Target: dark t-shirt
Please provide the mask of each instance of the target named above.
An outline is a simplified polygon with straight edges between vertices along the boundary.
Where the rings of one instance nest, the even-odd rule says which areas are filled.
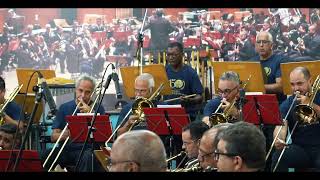
[[[306,145],[320,145],[320,124],[314,124],[305,126],[299,125],[299,122],[298,124],[292,135],[292,140],[294,144],[301,145],[301,146]],[[291,96],[283,102],[280,107],[281,114],[284,119],[293,101],[294,97],[295,96]],[[296,121],[296,119],[294,115],[294,110],[297,104],[295,102],[293,106],[293,107],[287,119],[289,127],[290,133],[292,133],[292,130]],[[318,105],[320,105],[320,93],[318,93],[315,98],[314,103]]]
[[[172,90],[172,95],[163,96],[165,100],[179,97],[183,95],[199,94],[200,96],[203,92],[203,88],[199,78],[195,70],[191,67],[187,65],[184,65],[180,71],[176,72],[173,69],[171,65],[167,65],[166,68],[167,75],[170,82],[170,85],[173,91]],[[185,107],[186,111],[190,116],[194,116],[195,117],[200,108],[199,105],[195,104],[187,104]],[[172,101],[167,104],[181,104],[181,100],[175,100],[177,101]]]
[[[281,78],[281,73],[280,64],[281,64],[283,60],[283,56],[277,54],[273,54],[267,59],[262,61],[260,60],[260,56],[256,56],[252,59],[255,61],[260,62],[263,68],[267,78],[265,84],[272,84],[276,83],[276,78]],[[278,93],[277,96],[280,105],[286,98],[286,96],[282,93]]]
[[[5,110],[6,114],[12,118],[14,120],[19,120],[20,118],[21,107],[16,103],[14,102],[9,102],[6,107]]]
[[[221,98],[215,98],[211,100],[205,105],[203,113],[204,116],[209,116],[214,112],[215,112],[218,107],[219,106],[221,102]],[[222,112],[221,109],[218,112],[218,113]]]

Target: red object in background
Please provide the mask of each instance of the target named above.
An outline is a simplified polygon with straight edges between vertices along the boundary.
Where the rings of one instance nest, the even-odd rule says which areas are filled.
[[[113,37],[116,41],[120,42],[129,40],[128,39],[128,36],[133,34],[131,33],[133,32],[127,31],[123,32],[115,31],[113,33]]]
[[[8,51],[10,52],[11,51],[15,51],[19,48],[20,44],[20,40],[17,38],[18,39],[13,39],[10,41],[9,42]]]
[[[16,169],[16,172],[43,172],[43,170],[38,152],[34,150],[22,150],[21,155],[19,163]],[[1,150],[0,153],[0,172],[4,172],[7,170],[7,173],[8,172],[12,172],[13,170],[17,155],[19,150],[13,150],[13,152],[10,150]],[[7,169],[8,163],[9,162],[10,163],[8,169],[8,171]],[[9,161],[10,157],[11,153],[12,154],[10,162]]]
[[[200,39],[199,37],[195,38],[189,38],[191,37],[184,39],[183,42],[185,48],[190,47],[194,47],[192,46],[199,47],[200,47],[200,42],[201,44]]]

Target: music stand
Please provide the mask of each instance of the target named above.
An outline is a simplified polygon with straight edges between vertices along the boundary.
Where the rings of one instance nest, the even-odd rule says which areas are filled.
[[[92,117],[93,116],[89,115],[74,116],[69,115],[65,117],[69,125],[70,134],[72,141],[73,142],[78,143],[82,143],[85,141],[88,131],[90,123],[91,123]],[[91,138],[91,142],[89,143],[94,143],[96,142],[103,143],[107,141],[107,140],[111,135],[112,134],[111,123],[109,119],[109,115],[99,115],[96,117],[96,121],[93,128],[95,129],[93,132],[93,138]]]
[[[259,126],[263,127],[263,125],[281,125],[282,123],[281,113],[280,112],[277,98],[275,94],[265,94],[263,95],[246,95],[245,97],[245,101],[248,101],[244,104],[243,109],[243,120],[249,123],[252,123],[256,125],[261,125]]]
[[[266,78],[263,73],[264,72],[260,62],[221,62],[209,61],[208,64],[212,66],[214,73],[214,86],[216,91],[218,87],[218,85],[219,79],[224,72],[229,71],[233,71],[238,73],[242,82],[246,81],[248,78],[250,74],[251,76],[249,82],[246,87],[246,92],[261,92],[265,93],[264,80]]]
[[[22,157],[21,157],[19,165],[16,170],[18,172],[43,172],[43,170],[38,152],[34,150],[22,150],[24,151]],[[10,150],[1,150],[0,153],[0,172],[5,172],[6,170],[8,171],[6,172],[11,172],[13,169],[16,157],[19,150],[13,150],[13,152]],[[11,152],[12,153],[13,153],[12,157],[13,157],[11,162],[9,162]],[[8,169],[9,170],[7,170],[8,162],[9,163],[10,163]]]
[[[170,137],[169,148],[169,152],[170,152],[169,156],[172,157],[173,155],[173,144],[174,138],[173,140],[174,135],[177,136],[181,136],[183,127],[184,127],[191,122],[184,108],[145,108],[143,109],[146,119],[147,125],[147,129],[154,132],[159,136],[163,135],[168,136]],[[171,167],[171,164],[169,164],[169,167]]]
[[[319,76],[320,72],[320,67],[319,69],[320,64],[320,60],[316,61],[308,61],[296,62],[284,63],[280,64],[281,72],[282,75],[281,75],[283,87],[283,93],[287,95],[292,94],[292,92],[289,78],[290,76],[290,72],[295,68],[301,66],[301,67],[305,67],[310,71],[311,77],[314,81],[316,78],[318,74]]]
[[[155,87],[153,88],[157,89],[160,85],[162,83],[164,83],[164,87],[163,89],[160,93],[160,95],[170,95],[171,93],[171,89],[170,85],[164,65],[160,64],[151,64],[153,65],[149,65],[143,66],[143,73],[148,73],[152,75],[155,81]],[[140,75],[140,69],[137,65],[133,67],[121,67],[120,69],[121,75],[123,82],[124,89],[127,96],[128,97],[135,97],[134,87],[135,79],[136,77]]]

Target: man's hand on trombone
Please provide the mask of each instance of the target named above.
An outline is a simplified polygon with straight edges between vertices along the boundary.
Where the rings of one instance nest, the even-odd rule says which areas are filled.
[[[80,112],[83,113],[89,113],[91,108],[89,105],[84,102],[82,98],[78,98],[79,103],[80,101],[79,108]]]

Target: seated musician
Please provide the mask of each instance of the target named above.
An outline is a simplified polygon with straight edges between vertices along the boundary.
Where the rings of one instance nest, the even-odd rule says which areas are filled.
[[[263,171],[265,166],[266,142],[264,135],[261,130],[254,125],[246,122],[241,121],[233,124],[224,130],[218,143],[215,152],[215,159],[217,163],[218,172],[252,172]]]
[[[14,141],[15,134],[17,130],[17,126],[12,124],[3,124],[5,125],[0,126],[0,150],[6,150],[19,149],[20,147],[21,141],[21,137],[22,139],[20,132],[18,132],[15,144]],[[13,146],[14,144],[14,148]]]
[[[233,101],[238,100],[239,98],[240,82],[239,75],[235,72],[231,71],[227,71],[222,74],[219,80],[218,87],[218,91],[219,97],[216,97],[208,102],[205,107],[203,112],[204,116],[202,120],[204,122],[210,126],[210,127],[214,125],[209,120],[210,116],[214,113],[215,113],[220,104],[222,103],[221,108],[216,112],[219,113],[224,112],[224,110],[229,109],[230,109],[228,115],[232,116],[231,117],[231,122],[238,119],[240,114],[238,109],[237,106],[230,107]]]
[[[144,73],[136,77],[134,86],[135,90],[135,97],[136,99],[141,97],[144,98],[148,98],[153,94],[154,90],[155,83],[154,79],[152,75],[148,73]],[[119,115],[119,116],[116,127],[121,126],[118,130],[117,132],[117,136],[118,136],[129,130],[131,126],[133,126],[134,122],[139,119],[139,117],[131,112],[129,118],[124,119],[127,114],[130,110],[132,108],[133,102],[125,105],[121,111]],[[146,129],[146,125],[145,121],[141,122],[140,122],[132,128],[132,130],[141,129]]]
[[[219,124],[214,126],[205,132],[202,136],[200,141],[199,148],[198,158],[202,171],[206,172],[215,171],[217,167],[217,162],[214,157],[214,152],[216,149],[217,143],[219,142],[220,138],[222,135],[224,130],[232,124],[229,123],[221,123]]]
[[[191,67],[183,62],[184,56],[183,48],[182,44],[177,42],[169,43],[167,54],[167,59],[168,63],[166,66],[166,70],[168,78],[170,82],[170,85],[173,90],[173,94],[171,95],[164,96],[164,99],[170,99],[180,97],[180,99],[167,104],[181,104],[186,110],[190,117],[191,121],[195,121],[198,111],[200,110],[203,98],[202,95],[203,91],[203,87],[198,76],[196,71]],[[195,93],[195,96],[186,98],[187,95],[191,95]]]
[[[21,131],[24,127],[24,123],[19,123],[21,110],[21,108],[19,105],[12,101],[7,104],[6,107],[3,107],[5,101],[6,85],[4,80],[1,76],[0,79],[0,107],[1,109],[4,108],[3,113],[2,111],[0,125],[4,124],[12,124],[17,126],[19,124],[19,125]]]
[[[284,147],[288,146],[285,150],[282,156],[276,169],[276,171],[284,171],[288,172],[288,168],[309,168],[316,168],[318,171],[320,168],[320,125],[317,123],[304,125],[299,122],[299,116],[296,116],[297,109],[295,109],[296,105],[299,105],[311,103],[315,112],[318,117],[314,121],[319,121],[320,109],[320,98],[319,93],[316,92],[314,102],[310,102],[310,96],[312,84],[311,80],[311,76],[309,70],[304,67],[296,67],[290,74],[290,82],[293,93],[294,94],[281,104],[280,109],[283,118],[286,116],[292,103],[293,103],[293,108],[289,113],[288,117],[284,122],[284,126],[277,126],[274,131],[274,138],[276,138],[275,145],[276,151],[272,158],[272,170],[273,170],[278,160],[280,154]],[[291,140],[292,138],[292,143],[288,145],[286,144],[286,140],[288,136],[288,127],[290,133],[292,133]],[[279,136],[275,137],[279,130],[280,127],[281,129]],[[293,129],[296,122],[298,123],[294,130]],[[295,96],[296,93],[296,100],[294,103]]]
[[[65,119],[67,115],[72,115],[78,104],[79,104],[76,113],[89,113],[93,102],[91,99],[91,95],[94,91],[96,84],[95,79],[85,74],[79,77],[76,82],[76,90],[75,95],[76,99],[65,103],[60,106],[55,120],[54,119],[52,127],[53,131],[51,137],[51,142],[56,142],[65,126],[66,126],[66,119]],[[67,143],[61,154],[57,162],[61,167],[66,167],[75,166],[77,162],[80,152],[83,146],[83,143]],[[94,168],[92,171],[92,156],[91,156],[93,152],[91,148],[91,144],[87,144],[84,151],[81,163],[80,162],[78,171],[85,172],[100,171],[101,166],[94,156]],[[55,155],[52,155],[45,167],[49,169],[52,163],[56,156],[56,153],[60,150],[57,148],[54,152]],[[62,141],[66,139],[70,135],[70,131],[67,129],[61,138]],[[106,114],[104,109],[101,105],[97,111],[102,115]],[[45,160],[47,157],[49,152],[47,151],[43,156],[42,160]]]
[[[137,130],[133,131],[127,132],[118,137],[118,138],[114,143],[111,152],[111,160],[109,166],[111,172],[165,172],[167,168],[166,159],[166,154],[164,146],[159,136],[152,132],[148,130]]]
[[[182,143],[183,141],[182,149],[184,149],[187,154],[188,160],[189,161],[185,164],[184,168],[189,168],[195,165],[198,161],[197,159],[199,151],[199,143],[201,138],[205,131],[206,131],[210,128],[204,122],[200,121],[194,121],[182,128]]]

